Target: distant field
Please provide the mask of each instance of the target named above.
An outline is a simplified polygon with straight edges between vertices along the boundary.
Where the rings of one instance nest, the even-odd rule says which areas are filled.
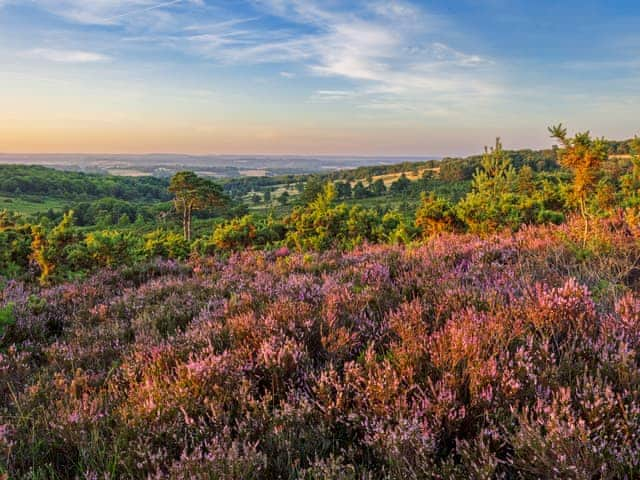
[[[414,181],[420,179],[425,171],[430,171],[439,172],[439,168],[421,168],[416,171],[410,171],[404,172],[406,176],[409,180]],[[397,180],[402,174],[401,172],[399,173],[394,173],[381,175],[377,175],[372,177],[373,181],[380,179],[382,179],[387,187]],[[358,180],[350,183],[353,187],[359,180]]]
[[[275,207],[281,208],[278,199],[283,192],[288,191],[292,202],[300,193],[294,185],[280,184],[271,186],[271,196],[272,200],[268,205],[262,202],[258,204],[253,204],[252,199],[253,193],[249,193],[243,196],[243,198],[250,210],[254,212],[271,210]],[[360,205],[367,208],[376,207],[386,207],[397,208],[403,203],[403,199],[384,196],[361,199],[355,199],[343,200],[350,205]],[[414,171],[410,170],[403,172],[409,180],[414,181],[419,180],[426,171],[439,172],[439,168],[431,168],[423,167]],[[382,179],[387,188],[402,175],[402,172],[371,176],[373,181]],[[360,178],[351,182],[352,187],[361,180],[367,186],[366,178]],[[264,192],[259,190],[258,194],[263,198]],[[284,210],[291,209],[285,207]],[[414,204],[411,208],[415,208]]]
[[[267,176],[268,172],[267,170],[261,169],[251,169],[247,170],[240,170],[239,172],[242,176],[257,177],[262,177]]]
[[[151,174],[147,172],[142,171],[133,169],[109,169],[108,172],[111,175],[129,177],[136,177],[151,176]]]
[[[15,198],[7,196],[0,196],[0,210],[7,210],[25,214],[31,214],[48,211],[49,209],[58,210],[62,210],[69,202],[62,200],[49,198],[42,200],[35,198],[32,199],[23,197],[19,198]]]

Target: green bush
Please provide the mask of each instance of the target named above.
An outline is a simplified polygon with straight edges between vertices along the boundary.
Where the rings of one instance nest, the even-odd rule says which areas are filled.
[[[189,255],[191,251],[191,246],[189,242],[185,240],[182,234],[176,232],[161,230],[159,229],[144,236],[144,243],[142,247],[143,256],[148,258],[159,257],[174,259],[186,259]]]
[[[240,218],[236,218],[224,223],[216,228],[213,234],[211,241],[216,248],[223,250],[237,250],[246,248],[252,245],[257,236],[257,227],[251,215],[247,215]]]
[[[112,267],[118,265],[128,264],[138,260],[138,255],[141,245],[141,241],[132,234],[128,233],[110,230],[92,232],[87,235],[84,242],[88,256],[91,260],[93,265]]]
[[[10,303],[0,308],[0,343],[5,335],[8,329],[15,325],[16,321],[14,314],[14,304]]]

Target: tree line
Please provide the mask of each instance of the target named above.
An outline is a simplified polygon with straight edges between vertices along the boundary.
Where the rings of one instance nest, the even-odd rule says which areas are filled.
[[[38,280],[42,283],[50,283],[85,274],[97,268],[135,262],[158,256],[179,259],[195,256],[227,253],[248,248],[274,250],[280,248],[299,250],[350,249],[365,243],[407,243],[424,241],[447,232],[467,232],[487,234],[506,229],[515,230],[526,224],[560,223],[574,213],[583,219],[585,242],[592,219],[620,213],[630,219],[640,219],[640,139],[631,143],[631,158],[610,158],[608,143],[585,132],[569,136],[564,126],[550,127],[550,135],[557,143],[553,149],[554,161],[546,159],[547,153],[540,155],[514,154],[503,149],[500,139],[482,155],[469,181],[448,181],[426,171],[419,179],[411,181],[403,174],[388,187],[382,181],[358,182],[330,181],[324,176],[310,176],[288,212],[282,216],[249,214],[217,183],[186,171],[177,173],[165,188],[173,203],[145,219],[125,201],[111,198],[89,203],[85,210],[70,211],[54,222],[33,222],[6,211],[0,213],[0,276]],[[372,194],[421,193],[415,209],[384,205],[368,206],[343,200]],[[213,224],[194,235],[193,218],[198,215],[215,217]],[[106,216],[98,228],[88,229],[83,226],[90,216]],[[165,222],[158,220],[163,214],[172,216]],[[541,171],[533,163],[545,161]],[[364,188],[367,194],[356,194]]]
[[[0,165],[0,193],[8,196],[19,195],[45,196],[73,200],[93,200],[108,197],[124,200],[135,201],[167,201],[172,198],[167,190],[168,180],[154,177],[121,177],[117,176],[63,171],[41,166],[15,165]]]

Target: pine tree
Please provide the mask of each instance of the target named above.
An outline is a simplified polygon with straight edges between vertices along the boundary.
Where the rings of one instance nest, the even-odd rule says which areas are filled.
[[[174,194],[174,204],[177,210],[182,213],[183,219],[183,234],[185,240],[190,241],[192,229],[191,223],[192,219],[192,215],[194,211],[216,206],[220,206],[226,203],[227,199],[223,192],[221,187],[212,181],[198,177],[194,172],[183,171],[175,174],[170,182],[169,191]]]
[[[495,198],[513,188],[516,177],[516,172],[509,157],[503,149],[500,138],[496,138],[495,146],[492,148],[485,147],[485,152],[482,159],[480,168],[475,172],[472,182],[472,187],[475,191],[488,194]]]

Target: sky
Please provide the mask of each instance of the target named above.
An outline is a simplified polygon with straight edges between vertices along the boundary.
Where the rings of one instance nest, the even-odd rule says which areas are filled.
[[[570,132],[588,130],[599,136],[621,139],[640,133],[640,3],[636,0],[415,0],[411,1],[251,0],[0,0],[0,153],[138,153],[365,155],[459,155],[477,153],[499,135],[507,148],[549,147],[547,125],[563,122]]]

